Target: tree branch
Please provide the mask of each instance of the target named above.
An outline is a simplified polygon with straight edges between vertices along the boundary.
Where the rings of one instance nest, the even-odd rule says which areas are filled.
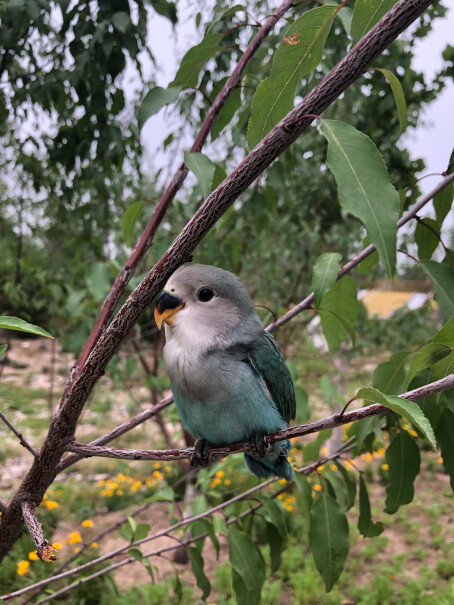
[[[23,518],[32,539],[37,549],[37,554],[42,561],[52,561],[56,560],[53,547],[45,537],[42,530],[42,525],[38,520],[36,514],[36,509],[34,504],[29,502],[22,502],[21,506]]]
[[[38,453],[36,451],[26,440],[23,436],[9,421],[6,417],[3,412],[0,411],[0,418],[8,427],[15,435],[19,440],[20,444],[24,447],[36,458],[38,457]]]
[[[272,443],[317,432],[353,422],[374,415],[390,413],[390,409],[378,403],[340,414],[335,414],[322,419],[275,432],[264,438],[268,443]],[[169,461],[192,457],[194,449],[190,448],[161,450],[136,450],[85,445],[77,442],[71,442],[65,447],[68,451],[89,456],[134,460],[154,460]],[[454,373],[444,378],[414,390],[401,394],[400,397],[414,401],[454,387]],[[251,451],[251,444],[246,442],[211,448],[211,455],[217,457],[224,457],[234,453]]]

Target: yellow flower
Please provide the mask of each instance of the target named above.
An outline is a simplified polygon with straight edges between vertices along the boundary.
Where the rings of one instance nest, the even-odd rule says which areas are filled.
[[[313,489],[316,491],[322,491],[322,486],[319,484],[314,484]]]
[[[94,524],[92,520],[84,520],[81,525],[85,528],[90,528],[94,526]]]
[[[103,480],[99,480],[97,483],[97,484],[99,487],[103,487],[105,485],[105,481]]]
[[[141,488],[142,484],[140,481],[135,481],[137,482],[134,482],[130,489],[132,491],[130,492],[135,492],[139,489]]]
[[[163,478],[163,474],[159,471],[154,471],[153,474],[153,478],[154,478],[159,481]]]
[[[221,478],[223,478],[225,474],[222,470],[220,470],[216,472],[216,477]]]
[[[80,547],[75,547],[74,546],[73,551],[76,555],[79,551],[80,553]]]
[[[28,554],[28,558],[33,561],[34,561],[39,559],[38,553],[36,551],[32,551]]]
[[[417,436],[418,438],[418,433],[414,430],[410,430],[408,431],[410,435],[416,438]]]
[[[438,463],[443,464],[443,457],[439,457],[437,461]]]
[[[160,462],[156,462],[153,466],[154,469],[159,469],[161,468],[161,464]]]
[[[94,548],[98,548],[99,546],[100,545],[96,542],[92,542],[90,545],[90,547]]]
[[[116,491],[116,493],[118,496],[122,496],[123,494],[124,493],[122,489],[120,489]]]
[[[333,462],[330,466],[330,468],[332,471],[336,471],[337,469],[336,465]]]
[[[225,479],[224,481],[224,485],[229,486],[231,483],[232,482],[228,479]]]
[[[54,542],[52,545],[53,549],[58,551],[59,550],[61,549],[63,545],[62,544],[61,542]]]
[[[45,500],[45,505],[48,510],[52,510],[58,507],[59,506],[58,502],[50,500]]]
[[[381,468],[385,471],[389,470],[389,465],[386,463],[385,463],[381,465]]]
[[[17,562],[17,574],[20,575],[25,575],[28,571],[30,566],[30,562],[25,560],[24,560]]]
[[[285,485],[287,484],[287,480],[284,478],[278,480],[279,485]]]
[[[164,469],[166,473],[171,473],[172,469],[170,466],[166,466]]]
[[[75,544],[80,543],[82,542],[82,538],[78,530],[73,532],[71,532],[69,536],[65,541],[68,544]]]
[[[324,446],[320,449],[320,455],[323,456],[327,456],[329,453],[328,447]]]

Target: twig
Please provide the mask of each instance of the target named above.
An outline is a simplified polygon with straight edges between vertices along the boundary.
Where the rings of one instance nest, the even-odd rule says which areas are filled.
[[[0,411],[0,418],[16,436],[19,440],[20,444],[24,447],[36,458],[38,458],[38,454],[35,449],[31,446],[23,436],[9,421],[6,417],[3,412]]]
[[[45,537],[42,531],[42,525],[38,520],[36,514],[36,508],[34,503],[30,502],[22,502],[21,506],[23,518],[32,539],[37,549],[37,554],[42,561],[53,561],[57,559],[52,545]]]
[[[374,404],[341,414],[335,414],[325,418],[279,431],[265,437],[266,442],[272,443],[317,432],[353,422],[374,415],[390,413],[390,409],[380,404]],[[118,459],[139,460],[159,460],[169,461],[192,457],[194,449],[190,448],[161,450],[143,450],[102,447],[87,445],[76,442],[71,442],[66,446],[68,451],[76,453],[81,453],[86,456],[105,457]],[[414,401],[435,393],[442,392],[454,387],[454,373],[444,378],[414,390],[401,394],[400,397]],[[211,452],[212,456],[223,457],[233,453],[251,451],[251,443],[245,442],[219,447],[212,447]]]
[[[165,529],[145,538],[126,545],[66,572],[42,580],[34,584],[11,593],[0,596],[4,600],[8,600],[49,584],[53,582],[81,572],[118,555],[132,548],[168,535],[169,533],[196,521],[211,516],[215,513],[225,509],[231,505],[244,499],[248,499],[251,495],[275,482],[275,478],[271,478],[228,500],[211,508],[204,512],[182,520]],[[79,585],[97,577],[103,573],[107,573],[123,565],[134,562],[134,558],[128,558],[121,561],[83,578],[70,585],[63,588],[35,604],[43,603],[52,598],[71,590]],[[353,447],[354,438],[346,442],[335,452],[295,471],[306,476],[330,460],[337,458]],[[145,559],[177,548],[181,545],[174,545],[143,554]],[[205,534],[181,542],[187,545],[192,542],[202,539],[207,535]],[[238,518],[230,519],[227,524],[234,523],[237,519],[243,518],[255,508],[241,514]],[[274,497],[286,490],[292,483],[274,493]]]

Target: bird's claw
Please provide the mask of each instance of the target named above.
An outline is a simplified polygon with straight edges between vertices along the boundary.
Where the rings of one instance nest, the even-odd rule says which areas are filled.
[[[266,436],[258,433],[253,433],[250,438],[249,441],[250,446],[252,455],[257,457],[264,458],[266,454],[270,451],[271,446],[266,439]]]
[[[205,439],[201,439],[196,442],[194,449],[194,452],[191,459],[191,467],[194,468],[200,466],[207,466],[210,460],[211,450],[212,444]]]

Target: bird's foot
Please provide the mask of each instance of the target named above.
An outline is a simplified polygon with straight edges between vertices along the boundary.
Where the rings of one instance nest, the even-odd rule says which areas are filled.
[[[266,439],[266,435],[259,434],[254,432],[249,439],[249,443],[251,448],[251,454],[257,457],[264,458],[267,453],[271,450],[271,446]]]
[[[207,466],[210,460],[211,450],[212,444],[205,439],[201,439],[196,442],[194,449],[194,452],[191,459],[191,467],[194,468],[200,466]]]

